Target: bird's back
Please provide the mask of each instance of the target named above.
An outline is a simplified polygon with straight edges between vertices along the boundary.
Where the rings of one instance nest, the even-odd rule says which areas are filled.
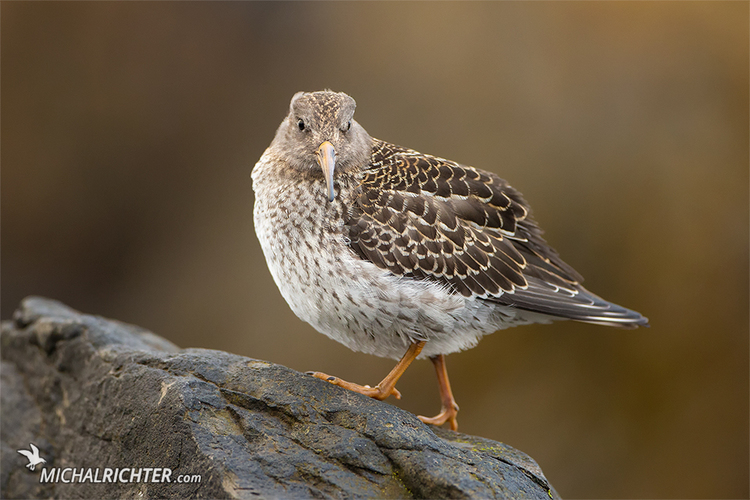
[[[370,163],[363,171],[359,191],[344,223],[350,230],[351,247],[360,257],[404,278],[437,282],[466,297],[548,315],[557,318],[624,327],[647,326],[647,319],[638,313],[604,300],[585,289],[581,284],[583,278],[546,243],[522,195],[495,174],[374,139]]]

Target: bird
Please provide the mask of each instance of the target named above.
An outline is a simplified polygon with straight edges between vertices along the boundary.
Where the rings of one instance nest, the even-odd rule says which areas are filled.
[[[324,91],[296,93],[272,141],[252,170],[255,231],[275,284],[293,312],[319,332],[353,350],[399,361],[377,386],[355,384],[321,372],[307,372],[314,377],[376,399],[402,398],[395,384],[414,360],[429,358],[435,367],[442,410],[434,417],[417,416],[422,422],[457,430],[458,407],[447,376],[446,355],[474,347],[483,336],[505,328],[528,324],[567,320],[626,328],[648,326],[648,319],[636,312],[602,299],[582,286],[583,278],[545,241],[524,197],[497,174],[372,138],[353,117],[357,102],[344,92]]]
[[[25,466],[34,472],[36,466],[43,463],[47,463],[45,459],[40,457],[39,450],[34,444],[30,444],[30,450],[17,450],[19,454],[21,454],[27,458],[30,462]]]

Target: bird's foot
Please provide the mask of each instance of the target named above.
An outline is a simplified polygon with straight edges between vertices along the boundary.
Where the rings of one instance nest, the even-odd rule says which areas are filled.
[[[458,427],[456,415],[457,416],[459,409],[458,405],[454,401],[447,407],[444,406],[439,414],[434,417],[417,416],[424,423],[437,426],[440,426],[447,422],[449,422],[451,430],[457,431]]]
[[[401,393],[392,385],[381,383],[374,387],[364,386],[346,381],[334,376],[319,372],[307,372],[312,376],[319,379],[327,381],[330,383],[378,400],[383,400],[392,395],[397,399],[401,399]]]

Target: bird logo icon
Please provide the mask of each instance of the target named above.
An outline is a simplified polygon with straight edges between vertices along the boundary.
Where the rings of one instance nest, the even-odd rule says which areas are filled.
[[[18,450],[18,453],[24,455],[30,462],[25,466],[34,472],[36,465],[43,463],[47,463],[45,459],[40,457],[38,448],[34,444],[30,444],[31,451],[22,449],[23,450]]]

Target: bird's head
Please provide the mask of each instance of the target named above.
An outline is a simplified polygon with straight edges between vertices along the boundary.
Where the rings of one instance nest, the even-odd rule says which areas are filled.
[[[335,198],[334,179],[364,165],[369,157],[373,138],[353,119],[356,103],[348,94],[329,91],[311,92],[299,92],[292,97],[289,113],[280,126],[272,144],[283,156],[289,166],[305,174],[324,177],[326,184],[326,196],[330,202]]]

